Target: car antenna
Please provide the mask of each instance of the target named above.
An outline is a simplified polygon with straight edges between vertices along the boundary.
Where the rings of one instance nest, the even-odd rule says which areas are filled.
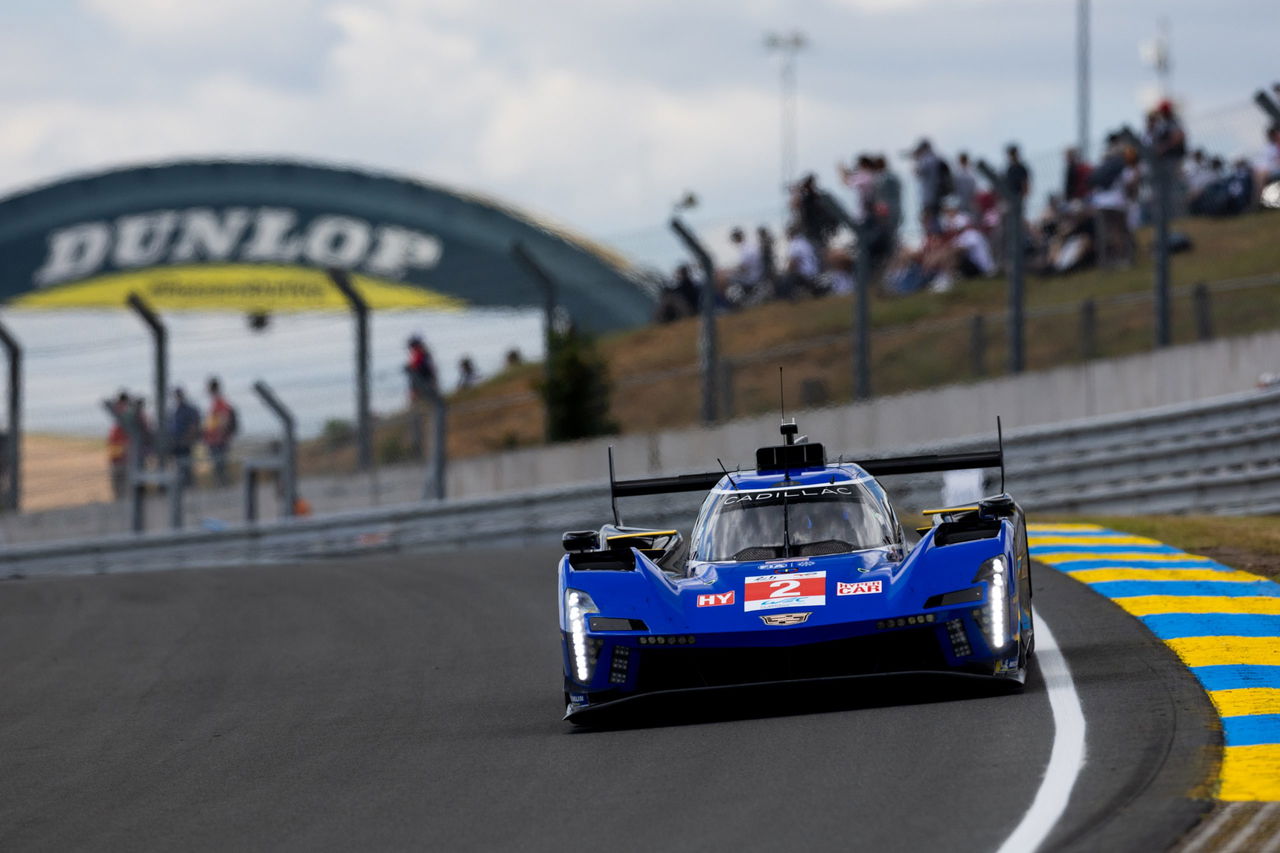
[[[784,424],[786,420],[785,411],[785,392],[783,380],[783,366],[779,364],[779,386],[780,398],[781,420]]]
[[[998,444],[1000,464],[1001,488],[1000,493],[1005,495],[1005,469],[1004,460],[1003,441],[1001,417],[997,414],[997,428]]]
[[[717,457],[717,461],[726,477],[728,478],[735,491],[740,490],[737,484],[719,457]]]
[[[609,445],[607,449],[610,489],[610,495],[611,505],[614,521],[614,526],[620,528],[621,526],[616,498],[614,465],[613,452],[613,446]]]

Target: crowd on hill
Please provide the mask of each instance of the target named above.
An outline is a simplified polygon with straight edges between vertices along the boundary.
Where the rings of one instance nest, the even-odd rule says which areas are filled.
[[[912,244],[903,239],[903,183],[884,154],[867,152],[837,166],[834,175],[842,189],[837,195],[819,186],[817,174],[807,174],[790,189],[788,224],[780,247],[769,227],[760,226],[750,235],[742,227],[732,229],[733,263],[718,270],[713,283],[717,309],[731,310],[772,300],[850,293],[857,287],[859,242],[865,246],[869,281],[884,295],[908,294],[926,289],[945,293],[967,278],[999,276],[1009,256],[1010,210],[1029,199],[1033,176],[1017,145],[1008,145],[995,187],[978,172],[967,151],[950,160],[923,138],[907,153],[918,201],[919,242]],[[1173,104],[1165,100],[1147,114],[1142,132],[1124,126],[1107,135],[1101,157],[1090,163],[1074,148],[1066,150],[1060,182],[1049,195],[1045,209],[1033,221],[1023,214],[1023,247],[1027,268],[1044,275],[1061,274],[1092,266],[1129,266],[1138,253],[1136,229],[1153,222],[1159,205],[1166,204],[1171,216],[1234,216],[1256,207],[1263,187],[1280,181],[1280,124],[1267,129],[1264,149],[1255,160],[1225,158],[1190,146],[1184,126]],[[656,316],[663,323],[697,312],[702,290],[701,276],[689,265],[680,265],[665,286]],[[1175,233],[1168,244],[1173,251],[1191,248],[1187,237]]]

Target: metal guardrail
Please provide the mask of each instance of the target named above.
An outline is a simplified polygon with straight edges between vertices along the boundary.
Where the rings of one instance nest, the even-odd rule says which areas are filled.
[[[1006,438],[1007,488],[1031,512],[1264,514],[1280,512],[1280,389],[1228,396],[1204,402],[1015,431]],[[287,519],[221,531],[173,532],[11,547],[0,551],[0,576],[26,576],[262,564],[326,557],[553,542],[564,529],[597,527],[608,515],[608,487],[602,483],[465,499],[358,510],[316,518]],[[687,529],[701,500],[700,494],[632,498],[624,507],[626,520]],[[938,503],[943,481],[941,475],[892,478],[885,485],[899,506],[911,510]],[[983,437],[912,450],[960,452],[988,447],[991,441]],[[999,483],[988,473],[988,491]]]

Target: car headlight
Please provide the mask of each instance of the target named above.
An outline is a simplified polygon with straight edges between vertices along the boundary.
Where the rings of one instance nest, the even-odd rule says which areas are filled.
[[[988,601],[983,620],[983,624],[993,651],[1000,651],[1008,643],[1008,562],[1002,554],[985,561],[974,576],[974,582],[986,581],[988,585]]]
[[[590,681],[594,662],[587,636],[587,620],[590,615],[599,613],[599,609],[586,592],[570,588],[565,591],[565,608],[567,628],[569,634],[574,674],[579,682],[586,684]]]

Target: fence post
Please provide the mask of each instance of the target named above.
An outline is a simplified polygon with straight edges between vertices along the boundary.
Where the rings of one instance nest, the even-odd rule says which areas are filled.
[[[154,379],[154,406],[156,422],[155,437],[155,447],[157,462],[160,468],[164,468],[168,454],[167,402],[168,382],[168,346],[167,329],[159,317],[148,304],[136,293],[130,293],[126,299],[126,303],[144,322],[149,328],[153,337],[154,359],[153,371]]]
[[[976,314],[971,318],[970,329],[970,343],[971,369],[974,377],[981,377],[985,375],[985,362],[986,342],[985,319],[982,314]]]
[[[1080,351],[1082,360],[1089,361],[1097,356],[1097,318],[1096,303],[1092,298],[1082,301],[1080,308]]]
[[[139,474],[142,459],[141,437],[137,426],[136,403],[129,403],[134,407],[134,416],[130,417],[117,410],[115,403],[110,400],[103,400],[103,406],[112,420],[124,430],[127,437],[124,486],[131,504],[131,530],[136,533],[142,533],[145,527],[145,519],[143,510],[142,491],[138,488]]]
[[[696,259],[702,269],[704,280],[700,295],[701,325],[699,343],[702,383],[701,419],[704,424],[714,424],[718,418],[718,390],[719,376],[716,310],[716,279],[714,263],[709,253],[688,227],[677,217],[673,217],[669,225]]]
[[[1208,285],[1204,282],[1198,282],[1193,289],[1193,302],[1197,333],[1197,340],[1202,341],[1208,341],[1213,339],[1211,297]]]
[[[871,266],[869,229],[851,217],[842,205],[831,195],[824,193],[821,198],[829,213],[853,232],[856,238],[855,290],[851,330],[853,337],[852,343],[854,388],[853,398],[856,402],[870,399],[872,395],[870,353],[870,286],[872,274]]]
[[[424,484],[423,500],[443,500],[446,494],[447,452],[447,401],[438,388],[431,385],[422,377],[405,367],[405,370],[417,398],[430,403],[433,421],[433,438],[431,463],[427,478]]]
[[[257,380],[252,387],[266,406],[275,414],[281,425],[283,444],[279,461],[279,474],[281,486],[281,498],[284,504],[280,515],[291,517],[295,515],[297,500],[297,488],[296,465],[297,461],[295,420],[293,414],[279,399],[268,385],[263,380]],[[256,517],[256,496],[254,496],[253,513]],[[250,509],[247,503],[247,514]]]
[[[4,325],[0,323],[0,341],[7,353],[8,369],[8,426],[4,465],[7,472],[6,489],[3,501],[4,508],[13,511],[19,511],[21,500],[21,448],[22,432],[21,421],[22,399],[22,349],[17,340]]]
[[[511,245],[510,253],[521,267],[527,272],[539,289],[543,297],[544,321],[544,384],[549,390],[552,380],[553,372],[552,357],[555,344],[555,319],[558,296],[557,281],[542,264],[537,261],[521,241],[517,241]],[[551,415],[549,405],[544,411],[544,432],[548,441],[551,437]]]
[[[372,441],[372,430],[369,394],[369,305],[351,282],[347,271],[335,268],[328,268],[327,273],[331,281],[347,301],[355,320],[356,336],[355,370],[356,374],[356,401],[358,466],[360,470],[369,470],[373,464]]]
[[[1025,243],[1023,231],[1024,201],[1020,193],[1014,192],[1006,180],[1002,177],[984,160],[980,160],[977,165],[978,170],[998,192],[1005,201],[1004,223],[1003,227],[1008,265],[1008,371],[1014,374],[1021,373],[1025,367],[1025,284],[1024,280],[1025,262]]]

